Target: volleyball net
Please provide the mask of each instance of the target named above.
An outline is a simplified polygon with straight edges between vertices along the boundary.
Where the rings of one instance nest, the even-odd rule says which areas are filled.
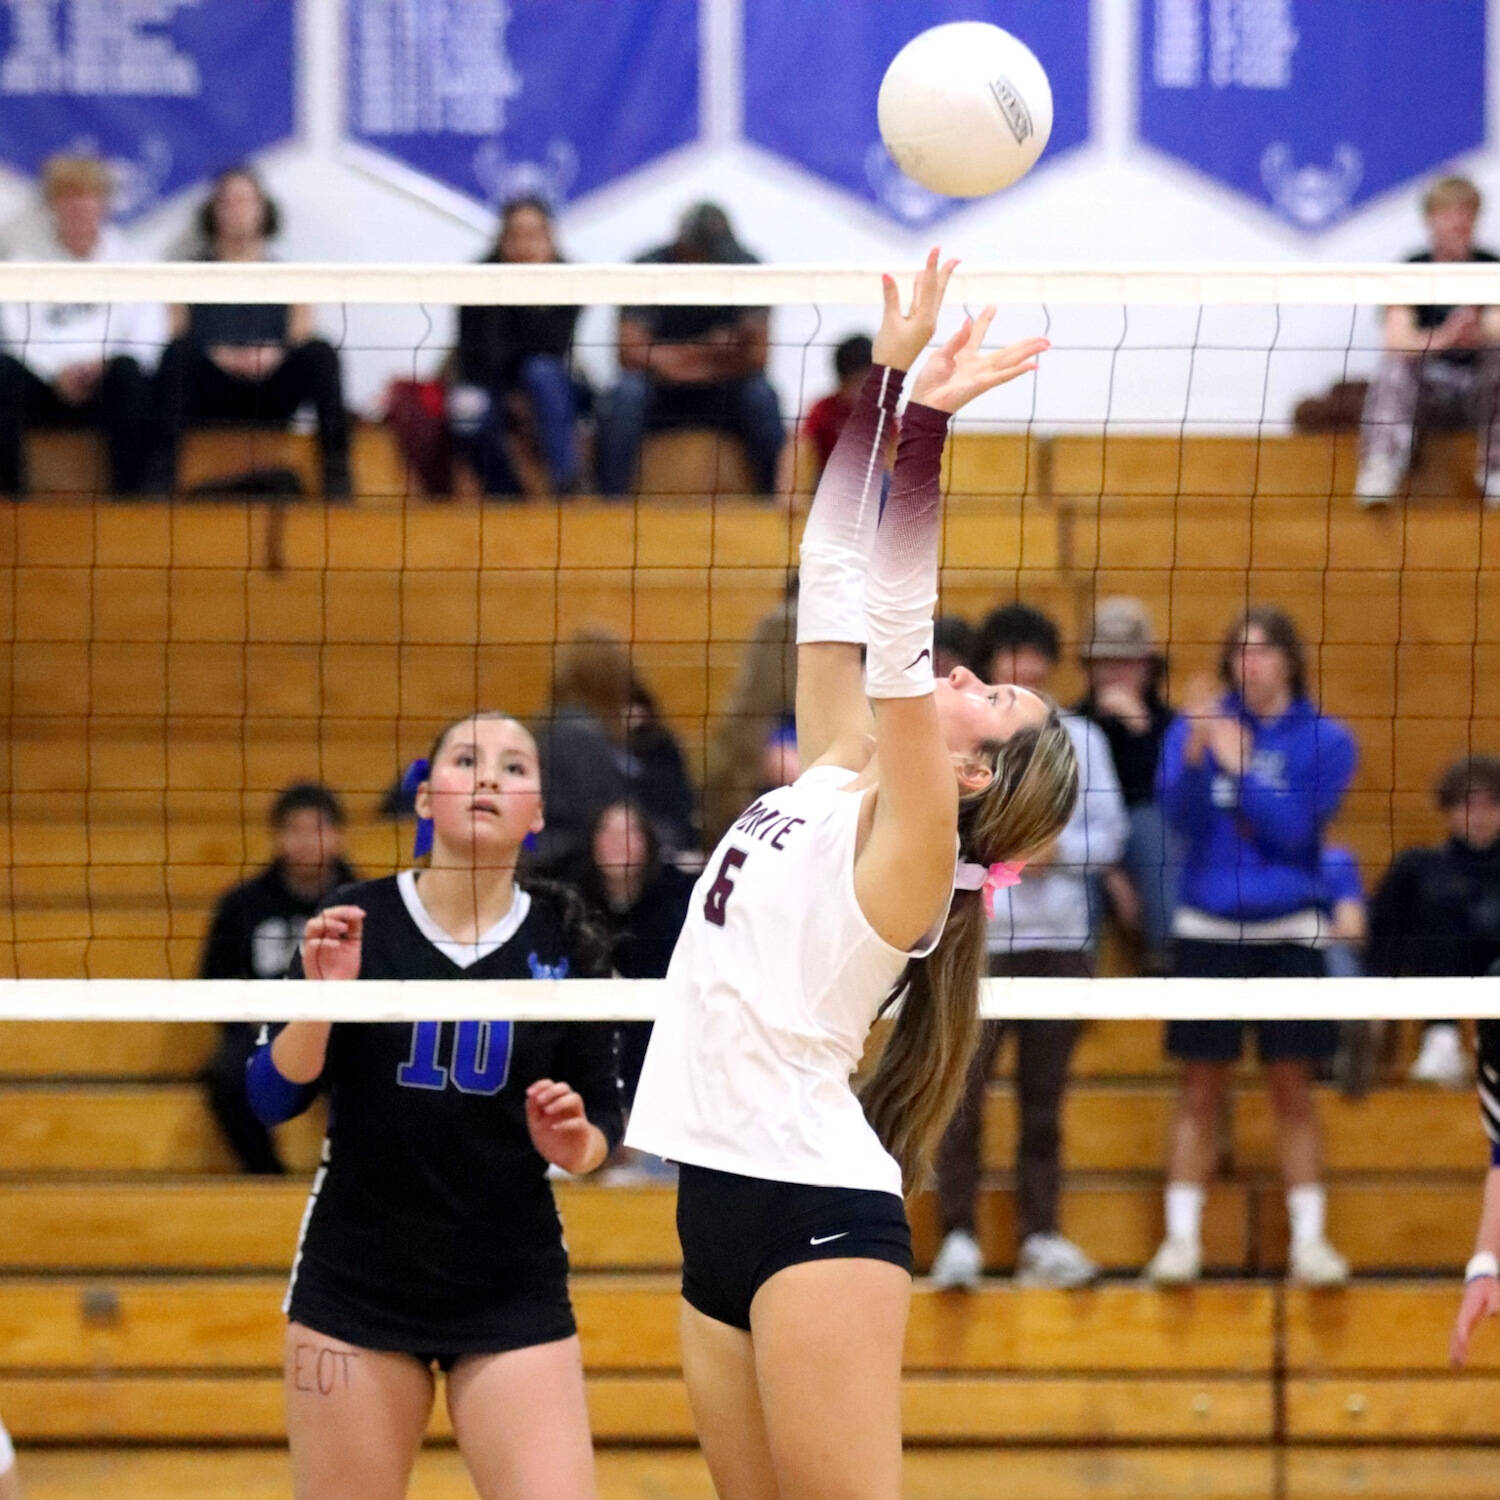
[[[310,409],[223,424],[189,410],[174,465],[125,501],[110,496],[109,455],[97,436],[28,420],[22,496],[0,513],[8,863],[0,894],[0,1018],[508,1015],[622,1019],[651,1015],[659,992],[648,982],[567,982],[427,993],[421,986],[216,986],[193,980],[214,901],[268,861],[267,806],[289,784],[318,782],[346,806],[348,860],[366,878],[410,864],[412,825],[398,782],[440,726],[479,707],[545,722],[572,645],[611,637],[629,657],[640,723],[678,745],[693,801],[668,843],[685,866],[752,794],[791,702],[788,589],[819,454],[801,430],[814,401],[835,389],[834,351],[851,336],[876,330],[880,268],[847,266],[468,266],[0,264],[0,301],[16,309],[8,354],[43,375],[137,354],[149,394],[162,346],[128,349],[129,308],[313,305],[318,335],[336,351],[353,423],[349,495],[326,500]],[[1285,609],[1302,635],[1314,701],[1353,730],[1360,764],[1326,837],[1354,854],[1368,893],[1399,850],[1445,837],[1432,786],[1446,766],[1500,748],[1500,627],[1488,575],[1497,536],[1483,499],[1488,348],[1422,364],[1468,382],[1423,433],[1382,506],[1357,500],[1363,385],[1379,373],[1382,308],[1500,306],[1500,271],[1484,266],[962,267],[952,281],[938,338],[987,302],[999,306],[991,343],[1042,333],[1053,343],[1037,372],[958,414],[946,458],[941,614],[974,625],[1000,604],[1027,603],[1056,622],[1062,650],[1049,690],[1069,704],[1085,690],[1079,658],[1102,600],[1127,595],[1145,606],[1170,702],[1217,664],[1226,628],[1251,605]],[[773,480],[758,474],[738,417],[716,396],[670,426],[645,416],[638,458],[619,494],[599,495],[604,424],[617,413],[619,310],[721,309],[701,337],[765,309],[768,374],[789,444]],[[1109,982],[987,981],[992,1014],[1500,1015],[1491,980],[1184,983],[1132,977],[1128,945]],[[525,387],[476,416],[452,359],[462,307],[579,308],[571,355],[580,463],[561,485]],[[94,346],[65,346],[49,307],[118,308]],[[474,445],[484,426],[512,472],[497,486]]]

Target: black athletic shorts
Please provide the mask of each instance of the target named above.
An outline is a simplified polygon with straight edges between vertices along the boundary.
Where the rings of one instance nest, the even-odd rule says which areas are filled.
[[[503,1353],[569,1338],[577,1332],[565,1272],[518,1276],[487,1290],[483,1296],[465,1296],[443,1306],[425,1305],[394,1287],[375,1297],[369,1290],[303,1263],[298,1270],[287,1308],[288,1318],[320,1333],[364,1349],[406,1353],[448,1372],[460,1357]]]
[[[681,1164],[678,1183],[677,1226],[683,1253],[683,1296],[690,1305],[709,1318],[749,1331],[751,1304],[758,1289],[777,1272],[803,1262],[840,1258],[874,1259],[897,1265],[910,1274],[913,1266],[910,1231],[901,1197],[881,1191],[790,1184]]]
[[[1239,1060],[1246,1026],[1255,1031],[1258,1057],[1261,1062],[1298,1061],[1321,1064],[1335,1056],[1339,1042],[1339,1025],[1327,1019],[1247,1021],[1233,1020],[1169,1021],[1164,1042],[1168,1055],[1182,1061],[1227,1063]],[[1325,977],[1323,953],[1309,946],[1286,943],[1239,943],[1177,938],[1172,945],[1171,973],[1176,977],[1231,979]]]

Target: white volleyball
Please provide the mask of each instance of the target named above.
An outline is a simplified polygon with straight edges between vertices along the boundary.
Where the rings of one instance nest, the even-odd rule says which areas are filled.
[[[902,171],[929,190],[948,196],[975,197],[990,194],[1016,181],[1036,162],[1050,137],[1054,105],[1048,77],[1037,58],[1023,42],[998,26],[983,22],[955,22],[934,27],[917,35],[899,51],[887,69],[878,96],[878,126],[887,149]]]

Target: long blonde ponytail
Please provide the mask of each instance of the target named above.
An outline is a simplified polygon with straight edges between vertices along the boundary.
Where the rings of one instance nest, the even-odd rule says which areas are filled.
[[[882,1010],[900,1004],[880,1058],[859,1089],[864,1112],[884,1145],[901,1167],[907,1193],[923,1186],[936,1147],[962,1094],[979,1036],[978,989],[984,967],[986,919],[980,892],[956,889],[938,944],[928,956],[911,960]],[[1027,857],[1051,844],[1071,816],[1079,792],[1078,768],[1071,740],[1055,709],[1040,728],[1020,731],[1008,741],[980,746],[980,754],[992,764],[993,776],[985,788],[960,800],[958,829],[961,858],[985,864]]]

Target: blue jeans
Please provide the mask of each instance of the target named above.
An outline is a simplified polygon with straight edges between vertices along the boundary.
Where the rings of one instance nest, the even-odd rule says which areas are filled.
[[[488,398],[486,409],[453,422],[454,433],[464,447],[486,494],[517,494],[522,489],[506,450],[507,396],[512,388],[524,391],[533,415],[542,456],[554,492],[567,494],[578,484],[578,389],[565,361],[550,355],[531,355],[521,364],[515,386],[498,384],[484,393]]]
[[[1149,967],[1164,970],[1172,917],[1177,902],[1182,860],[1180,840],[1170,828],[1158,803],[1147,803],[1130,808],[1128,814],[1130,826],[1122,863],[1140,899],[1144,957]]]
[[[649,427],[698,425],[723,428],[737,435],[744,444],[757,493],[770,494],[774,491],[777,465],[786,434],[776,392],[762,374],[711,386],[669,387],[638,371],[623,371],[616,386],[601,400],[598,413],[596,468],[600,493],[620,497],[634,488],[643,436]]]

